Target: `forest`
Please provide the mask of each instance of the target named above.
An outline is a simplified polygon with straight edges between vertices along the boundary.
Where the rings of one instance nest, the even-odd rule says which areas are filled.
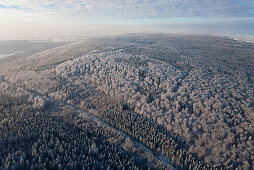
[[[129,34],[120,36],[100,38],[74,42],[9,62],[0,67],[0,169],[130,169],[253,169],[254,163],[254,58],[254,45],[250,43],[212,36],[190,35],[142,34]]]

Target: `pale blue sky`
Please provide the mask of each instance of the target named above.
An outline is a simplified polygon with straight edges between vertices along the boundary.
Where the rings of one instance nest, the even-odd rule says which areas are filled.
[[[254,0],[162,0],[53,0],[0,0],[0,37],[25,39],[34,38],[52,38],[77,37],[126,33],[131,32],[144,32],[197,33],[204,33],[211,34],[216,33],[227,34],[254,34]]]

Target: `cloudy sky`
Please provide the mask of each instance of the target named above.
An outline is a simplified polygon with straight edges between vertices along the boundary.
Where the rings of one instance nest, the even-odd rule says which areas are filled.
[[[0,0],[0,37],[3,39],[37,39],[68,38],[81,38],[89,36],[97,36],[117,34],[133,32],[158,32],[181,33],[223,34],[254,34],[254,0]]]

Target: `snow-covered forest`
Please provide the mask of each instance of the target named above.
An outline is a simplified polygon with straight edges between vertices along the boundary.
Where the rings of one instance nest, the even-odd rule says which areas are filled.
[[[28,56],[24,59],[11,62],[0,68],[0,168],[47,168],[70,169],[91,168],[95,165],[107,169],[126,167],[130,169],[157,169],[180,168],[199,169],[226,168],[253,169],[254,162],[254,47],[252,43],[240,42],[230,39],[210,36],[137,34],[96,39],[76,42]],[[82,116],[82,112],[89,113],[94,119]]]

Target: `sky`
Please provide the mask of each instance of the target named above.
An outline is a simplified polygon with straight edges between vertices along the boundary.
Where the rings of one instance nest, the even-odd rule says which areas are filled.
[[[254,35],[254,0],[0,0],[0,39],[80,39],[88,37],[110,35],[129,33],[181,33],[233,35]]]

